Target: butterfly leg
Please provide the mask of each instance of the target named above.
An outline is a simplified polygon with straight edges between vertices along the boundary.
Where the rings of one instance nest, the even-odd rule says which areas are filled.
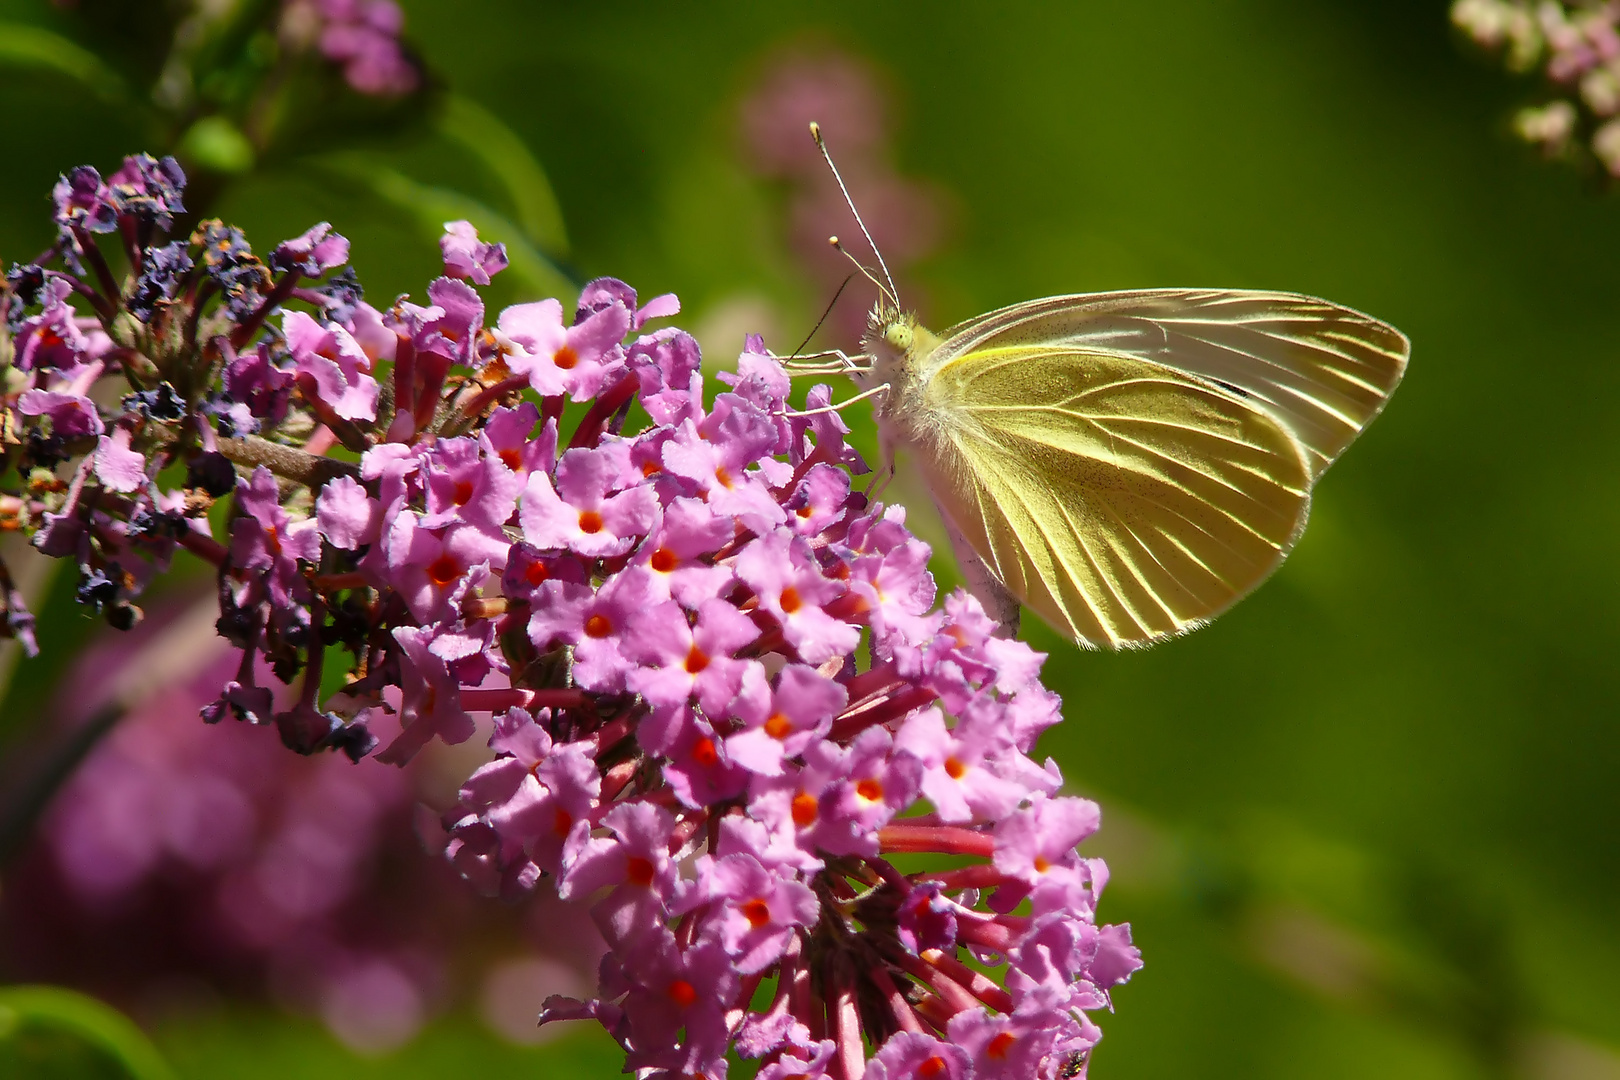
[[[874,471],[872,477],[864,491],[868,504],[876,501],[884,492],[895,477],[895,463],[891,457],[883,468]]]
[[[798,418],[828,413],[835,413],[854,403],[881,393],[887,392],[890,388],[889,384],[885,383],[867,390],[841,402],[834,404],[810,410],[790,412],[786,413],[787,417]]]
[[[786,358],[778,358],[784,368],[792,374],[830,373],[843,372],[863,372],[869,369],[870,358],[862,354],[851,356],[838,349],[830,349],[811,353],[799,354]],[[830,358],[836,361],[836,365],[807,363],[803,361],[825,360]]]

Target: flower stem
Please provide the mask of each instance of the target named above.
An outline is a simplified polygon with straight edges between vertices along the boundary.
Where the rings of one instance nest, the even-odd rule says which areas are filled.
[[[860,1030],[860,1019],[854,992],[855,988],[848,961],[840,954],[836,954],[829,965],[828,978],[837,987],[829,1002],[837,1046],[834,1058],[838,1065],[844,1080],[862,1080],[865,1069],[865,1056]]]
[[[359,467],[355,464],[318,456],[247,434],[240,438],[218,438],[219,452],[234,463],[250,468],[262,465],[278,476],[314,489],[339,476],[359,477]]]
[[[894,822],[880,829],[878,835],[881,851],[886,854],[898,852],[933,852],[990,857],[994,852],[995,844],[993,834],[957,826],[915,826],[900,822]]]
[[[583,691],[572,689],[533,690],[517,688],[493,689],[464,689],[460,691],[460,700],[463,710],[470,712],[488,711],[493,712],[503,711],[515,706],[529,710],[540,708],[577,708],[583,705],[586,699]]]

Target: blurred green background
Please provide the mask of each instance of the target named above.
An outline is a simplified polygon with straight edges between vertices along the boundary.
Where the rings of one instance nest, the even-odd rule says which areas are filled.
[[[1396,323],[1414,342],[1411,371],[1386,412],[1320,484],[1310,525],[1293,557],[1262,590],[1207,629],[1148,652],[1085,654],[1030,625],[1068,719],[1046,739],[1074,788],[1104,803],[1104,830],[1094,843],[1116,871],[1102,914],[1131,922],[1148,966],[1119,991],[1093,1077],[1620,1077],[1620,479],[1619,202],[1512,142],[1503,118],[1530,91],[1469,54],[1449,31],[1445,4],[1370,0],[1146,0],[1137,4],[606,4],[405,2],[407,36],[444,83],[500,118],[546,168],[570,242],[529,233],[573,274],[622,276],[648,295],[675,290],[710,352],[744,313],[788,351],[828,300],[790,244],[783,187],[749,168],[738,104],[784,56],[840,54],[871,66],[890,103],[889,165],[933,189],[945,221],[938,241],[908,269],[936,329],[1001,304],[1061,292],[1176,284],[1280,288],[1327,296]],[[504,1048],[455,1015],[384,1060],[359,1064],[312,1023],[249,1007],[221,1008],[161,1023],[150,1033],[179,1074],[189,1076],[597,1076],[613,1070],[611,1047],[595,1035],[531,1050]],[[0,169],[0,256],[27,257],[47,241],[48,189],[59,171],[85,160],[107,169],[154,134],[64,74],[20,69],[0,73],[7,167]],[[268,161],[224,192],[219,209],[263,244],[327,218],[355,241],[354,262],[373,300],[422,288],[438,267],[432,237],[405,207],[298,161]],[[94,10],[4,0],[0,19],[81,34]],[[397,158],[422,184],[455,184],[464,173],[428,139]],[[85,47],[132,71],[139,43],[80,36]],[[496,183],[467,185],[508,222],[524,215]]]

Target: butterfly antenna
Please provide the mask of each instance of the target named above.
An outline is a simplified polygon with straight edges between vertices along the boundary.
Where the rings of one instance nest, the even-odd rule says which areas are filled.
[[[811,135],[829,167],[864,237],[876,256],[879,265],[888,284],[886,288],[874,278],[874,282],[885,292],[898,311],[900,306],[894,280],[880,251],[873,240],[858,211],[843,179],[832,159],[822,136],[819,124],[813,121],[809,125]]]
[[[891,290],[863,264],[844,248],[838,236],[829,236],[828,243],[837,252],[850,260],[857,270],[877,287],[882,297],[894,306],[895,310],[899,310],[898,302]]]
[[[789,359],[798,356],[806,347],[825,322],[854,275],[852,274],[845,278],[836,291],[834,295],[817,322],[798,347],[790,355]]]

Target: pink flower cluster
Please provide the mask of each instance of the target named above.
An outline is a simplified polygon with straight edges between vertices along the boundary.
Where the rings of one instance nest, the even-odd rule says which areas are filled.
[[[1058,701],[1036,681],[1041,656],[998,636],[973,599],[957,594],[936,611],[927,547],[904,528],[901,510],[868,504],[840,465],[860,467],[821,388],[811,391],[809,417],[787,408],[788,378],[755,339],[741,358],[733,388],[704,409],[690,339],[665,332],[633,343],[625,356],[653,424],[636,436],[579,441],[546,470],[529,472],[516,514],[524,539],[509,549],[502,580],[497,624],[474,634],[465,601],[439,624],[458,641],[519,641],[507,660],[553,674],[531,686],[467,691],[435,663],[420,684],[438,708],[455,692],[461,708],[504,706],[491,741],[499,756],[470,779],[450,820],[450,857],[486,889],[519,890],[550,874],[563,898],[589,900],[609,948],[597,1000],[551,1002],[545,1020],[595,1016],[622,1042],[631,1068],[719,1077],[728,1049],[770,1058],[769,1076],[911,1075],[930,1060],[954,1078],[1053,1075],[1071,1058],[1080,1062],[1099,1034],[1084,1016],[1139,964],[1126,927],[1096,927],[1091,916],[1107,871],[1074,850],[1098,825],[1094,803],[1057,795],[1059,772],[1026,756],[1040,732],[1059,719]],[[968,857],[956,869],[905,874],[890,857],[919,851]],[[983,965],[1007,965],[1004,988],[957,959],[966,949]],[[447,709],[440,721],[463,731],[460,709]]]
[[[420,82],[420,73],[401,47],[400,36],[404,16],[395,0],[286,0],[283,16],[283,36],[297,40],[313,39],[323,56],[342,67],[345,80],[359,93],[382,97],[394,97],[415,91]]]
[[[1507,65],[1516,72],[1542,68],[1556,95],[1544,104],[1522,109],[1514,120],[1519,136],[1554,156],[1570,155],[1583,144],[1611,175],[1620,177],[1620,3],[1604,0],[1571,3],[1548,0],[1533,4],[1520,0],[1455,0],[1451,12],[1453,22],[1483,48],[1503,51]]]
[[[82,597],[120,623],[142,581],[180,545],[218,566],[220,632],[242,659],[203,717],[275,725],[288,747],[405,764],[433,739],[463,743],[491,716],[493,760],[469,777],[445,823],[445,855],[485,891],[521,894],[546,877],[564,900],[588,905],[609,947],[594,1000],[552,1000],[541,1019],[596,1018],[645,1075],[723,1077],[731,1053],[762,1060],[765,1079],[1079,1076],[1100,1033],[1088,1016],[1141,964],[1126,927],[1095,924],[1106,868],[1075,849],[1099,824],[1096,804],[1062,794],[1058,766],[1029,757],[1060,704],[1037,680],[1042,656],[1005,637],[965,593],[936,605],[926,546],[906,529],[903,509],[871,502],[851,481],[866,470],[823,385],[792,409],[789,376],[758,338],[749,338],[726,390],[707,398],[696,340],[680,329],[647,326],[680,310],[673,295],[645,302],[614,278],[587,284],[570,319],[557,299],[514,305],[489,318],[478,290],[507,260],[461,221],[441,241],[446,271],[418,302],[371,308],[345,272],[348,243],[321,224],[257,260],[238,230],[205,221],[186,242],[155,243],[180,208],[178,168],[137,158],[109,183],[78,169],[57,188],[63,270],[15,267],[5,301],[22,392],[8,399],[8,465],[29,484],[4,497],[41,550],[79,560]],[[133,271],[116,281],[94,238],[116,231]],[[228,545],[213,540],[206,510],[233,493]],[[90,386],[116,371],[132,388],[115,411]],[[327,667],[348,658],[338,693]],[[341,443],[357,464],[323,455]]]

